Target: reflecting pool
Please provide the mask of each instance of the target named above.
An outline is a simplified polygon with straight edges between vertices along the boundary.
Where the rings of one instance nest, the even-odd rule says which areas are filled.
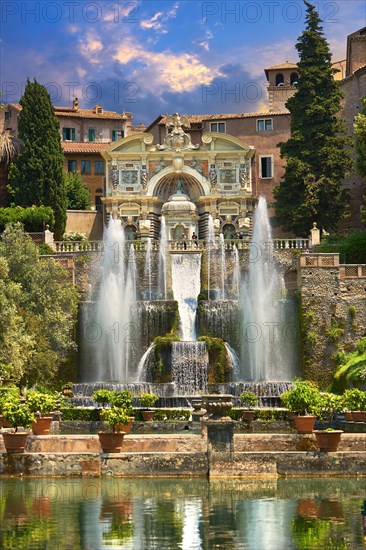
[[[0,548],[22,550],[106,550],[125,549],[148,550],[182,549],[187,550],[211,549],[280,550],[310,550],[315,549],[356,550],[365,548],[366,522],[366,479],[314,479],[268,480],[142,479],[119,479],[111,477],[103,479],[98,478],[78,479],[0,479]]]

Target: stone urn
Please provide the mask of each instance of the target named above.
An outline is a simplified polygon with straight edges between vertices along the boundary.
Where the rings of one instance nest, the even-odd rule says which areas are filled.
[[[211,395],[207,395],[202,397],[202,402],[203,406],[210,415],[209,420],[230,420],[232,419],[228,416],[232,408],[232,396],[228,394],[213,394]]]
[[[206,410],[202,407],[202,403],[203,401],[202,396],[198,396],[190,398],[191,405],[194,409],[192,413],[192,421],[195,422],[199,422],[206,412]]]

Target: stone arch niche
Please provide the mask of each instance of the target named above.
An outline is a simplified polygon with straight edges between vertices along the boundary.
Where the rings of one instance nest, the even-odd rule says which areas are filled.
[[[176,172],[172,166],[169,166],[151,178],[148,186],[146,196],[155,196],[164,201],[165,201],[175,192],[177,180],[180,179],[183,185],[183,192],[189,196],[192,200],[196,200],[201,196],[205,196],[210,194],[210,186],[206,177],[199,174],[188,166],[183,166],[181,172]]]

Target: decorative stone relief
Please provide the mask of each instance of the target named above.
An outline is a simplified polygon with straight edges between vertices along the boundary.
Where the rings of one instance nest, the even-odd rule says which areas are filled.
[[[157,150],[169,150],[178,151],[185,150],[198,149],[200,145],[193,145],[191,142],[191,137],[183,131],[183,126],[190,129],[190,122],[186,116],[181,116],[177,113],[173,114],[175,115],[171,115],[166,118],[166,128],[168,129],[172,128],[172,129],[165,138],[164,144],[156,146]]]

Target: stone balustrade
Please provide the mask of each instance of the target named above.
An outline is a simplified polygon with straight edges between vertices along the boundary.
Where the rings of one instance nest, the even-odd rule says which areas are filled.
[[[358,278],[358,279],[362,278],[366,278],[366,264],[348,264],[344,265],[340,265],[340,278],[341,280]]]
[[[305,268],[313,268],[311,267],[317,268],[322,267],[320,268],[333,267],[339,267],[339,254],[327,253],[321,253],[319,254],[305,254],[301,255],[299,259],[300,267]]]
[[[57,253],[98,252],[103,250],[103,241],[54,241],[51,245]],[[187,250],[191,251],[200,250],[204,250],[208,248],[208,243],[204,240],[188,240],[185,241],[181,240],[172,240],[168,241],[168,251],[183,251]],[[274,239],[273,242],[274,249],[278,250],[295,249],[300,250],[307,249],[309,245],[309,239]],[[250,246],[250,241],[243,239],[230,239],[224,241],[224,249],[228,251],[233,251],[235,245],[238,250],[247,250]],[[135,250],[145,251],[147,247],[147,240],[137,240],[133,241],[127,241],[125,245],[127,249],[133,243]],[[160,247],[160,240],[151,240],[151,245],[152,251],[158,251]],[[216,249],[221,249],[221,242],[217,237],[210,247]]]

